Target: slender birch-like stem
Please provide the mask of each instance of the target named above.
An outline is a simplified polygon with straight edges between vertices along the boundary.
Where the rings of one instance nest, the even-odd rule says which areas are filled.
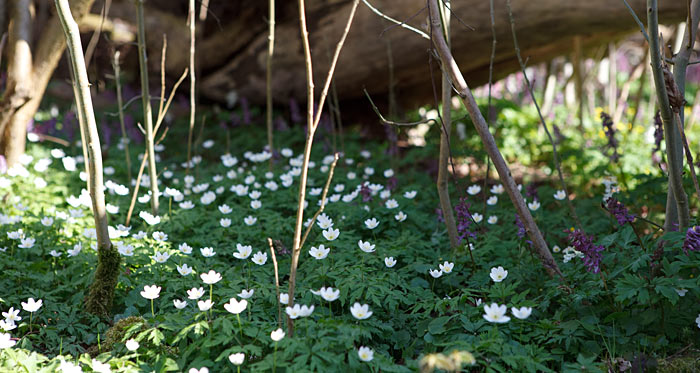
[[[269,26],[267,64],[266,69],[266,104],[268,151],[274,154],[273,129],[272,93],[272,60],[274,52],[275,30],[275,0],[269,0],[269,18],[268,20]],[[273,159],[271,156],[269,165],[272,169]]]
[[[278,264],[276,258],[276,256],[272,239],[268,237],[268,242],[271,254],[271,258],[273,262],[273,265],[275,277],[276,300],[278,307],[278,325],[280,329],[282,326],[282,310],[280,298],[280,290],[279,277]]]
[[[443,71],[442,78],[442,129],[440,139],[439,158],[437,182],[437,189],[442,213],[452,250],[456,249],[459,244],[454,214],[449,194],[448,171],[450,152],[450,142],[449,138],[451,131],[451,101],[452,87],[447,72]],[[451,45],[449,28],[450,24],[449,0],[445,0],[440,6],[440,10],[442,18],[443,32],[448,49]]]
[[[532,241],[537,254],[549,275],[553,277],[558,276],[563,277],[541,233],[527,207],[522,196],[519,191],[508,167],[493,138],[473,96],[442,35],[441,23],[439,17],[437,0],[428,0],[431,32],[433,43],[442,63],[442,67],[449,75],[453,85],[467,110],[484,145],[491,158],[504,186],[525,226],[526,230]]]
[[[65,34],[73,73],[73,80],[76,87],[76,100],[78,108],[84,119],[82,123],[88,155],[85,161],[88,165],[90,182],[88,183],[92,204],[98,248],[98,263],[93,281],[86,299],[86,309],[90,312],[104,316],[109,314],[119,273],[120,256],[113,247],[108,235],[108,224],[105,203],[101,147],[90,92],[90,88],[80,36],[79,28],[71,13],[68,0],[55,0],[58,15]]]
[[[321,204],[319,208],[310,221],[309,225],[306,230],[302,238],[301,243],[302,247],[310,233],[310,232],[313,227],[318,216],[322,213],[325,208],[327,195],[334,173],[335,168],[339,157],[338,153],[334,153],[334,159],[330,167],[329,172],[326,183],[321,196]]]
[[[305,58],[307,85],[307,133],[300,179],[297,214],[296,218],[289,283],[289,306],[293,305],[297,267],[301,248],[301,238],[303,226],[303,213],[305,201],[309,161],[315,132],[317,128],[333,74],[336,66],[339,55],[350,28],[360,0],[354,0],[351,9],[343,34],[336,47],[318,104],[319,109],[317,115],[314,117],[314,89],[312,61],[305,12],[305,0],[298,0],[298,7],[300,15],[300,29]],[[287,323],[289,336],[293,335],[294,321],[288,317]]]
[[[667,153],[669,181],[669,190],[667,198],[667,217],[664,227],[668,232],[674,229],[675,222],[668,218],[669,215],[674,216],[672,209],[677,211],[679,228],[682,231],[689,225],[689,209],[687,196],[683,188],[681,175],[683,163],[681,144],[675,139],[680,136],[673,124],[674,120],[665,83],[659,38],[658,11],[658,0],[647,0],[647,25],[652,72],[656,89],[656,94],[659,105],[661,119],[663,123]]]
[[[90,85],[87,74],[78,26],[70,12],[68,0],[56,0],[57,10],[65,33],[74,75],[74,81],[77,86],[76,90],[78,94],[76,98],[78,109],[82,114],[84,121],[88,157],[85,161],[89,166],[90,186],[90,192],[96,228],[98,248],[107,250],[111,248],[111,243],[108,233],[108,225],[105,204],[102,159],[99,136],[95,119],[90,91]]]
[[[145,33],[144,6],[143,7],[144,0],[136,0],[138,28],[138,46],[141,88],[142,94],[142,103],[144,115],[144,123],[146,131],[146,147],[148,155],[148,167],[150,183],[151,199],[151,209],[153,215],[157,215],[159,206],[159,196],[156,165],[154,147],[154,137],[152,112],[149,87],[147,57]]]
[[[117,92],[118,114],[122,136],[122,143],[124,147],[127,172],[127,186],[131,181],[131,162],[129,148],[129,139],[126,131],[124,118],[124,114],[122,106],[123,104],[122,91],[120,79],[120,63],[119,65],[120,52],[116,51],[113,56],[112,63],[114,71],[116,88]]]
[[[510,21],[516,55],[520,65],[525,82],[534,104],[545,132],[552,146],[553,153],[553,159],[558,175],[562,190],[565,192],[566,199],[571,215],[579,229],[581,228],[581,223],[577,215],[574,207],[569,197],[569,193],[563,175],[557,149],[557,146],[549,130],[545,119],[540,108],[532,86],[526,72],[526,67],[521,55],[516,32],[514,18],[511,7],[511,0],[508,0],[506,4]]]
[[[190,35],[190,66],[189,70],[190,74],[190,113],[187,148],[187,163],[186,174],[188,174],[191,167],[191,151],[193,131],[195,122],[195,107],[196,103],[195,88],[196,75],[195,64],[195,42],[196,38],[195,29],[195,5],[194,0],[190,0],[189,5],[188,20]]]
[[[71,77],[73,93],[76,100],[76,107],[79,126],[81,148],[85,162],[84,163],[85,174],[87,175],[87,189],[90,190],[91,181],[90,176],[89,164],[88,160],[89,158],[87,146],[88,141],[87,140],[86,127],[85,120],[83,116],[84,113],[80,110],[79,102],[77,100],[80,94],[78,84],[75,79],[75,74],[73,65],[69,63],[69,69]],[[66,50],[69,60],[71,59],[70,51]]]
[[[137,176],[135,183],[134,189],[132,193],[132,196],[125,223],[126,227],[130,226],[130,221],[133,211],[140,187],[140,183],[145,167],[147,159],[147,153],[145,153],[141,163]]]
[[[492,96],[493,74],[493,69],[497,42],[495,24],[495,19],[494,0],[489,0],[490,18],[492,37],[492,45],[489,63],[488,93],[487,106],[487,127],[490,128],[492,119]],[[483,190],[482,209],[482,215],[486,218],[487,202],[487,195],[486,191],[488,186],[488,182],[491,165],[491,161],[489,156],[487,153],[485,158],[486,170],[482,190]],[[474,265],[473,256],[470,249],[469,253],[472,258],[472,262]]]

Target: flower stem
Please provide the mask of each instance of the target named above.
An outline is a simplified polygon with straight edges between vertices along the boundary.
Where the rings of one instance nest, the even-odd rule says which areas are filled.
[[[273,370],[272,368],[273,373],[277,372],[276,371],[276,359],[277,347],[278,343],[276,340],[274,346],[273,363]]]
[[[237,320],[239,325],[239,329],[241,338],[241,344],[242,342],[242,326],[240,318],[240,314],[236,314]]]
[[[151,309],[153,318],[155,317],[154,312],[154,301],[155,300],[151,299]]]

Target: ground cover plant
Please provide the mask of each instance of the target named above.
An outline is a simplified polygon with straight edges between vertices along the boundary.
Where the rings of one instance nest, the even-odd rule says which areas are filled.
[[[437,145],[436,136],[428,136],[426,148],[413,149],[392,163],[384,145],[346,140],[346,151],[340,158],[327,194],[327,205],[316,221],[303,248],[295,308],[285,310],[285,287],[278,298],[268,236],[272,238],[281,285],[288,275],[296,183],[300,164],[298,149],[303,139],[289,131],[275,167],[268,169],[269,153],[262,150],[265,134],[248,126],[228,131],[229,145],[221,138],[219,129],[204,132],[192,171],[182,167],[186,160],[168,150],[177,146],[177,131],[157,150],[165,169],[162,175],[164,205],[161,216],[150,216],[148,192],[139,195],[131,228],[123,226],[130,201],[120,145],[110,147],[106,161],[106,185],[111,237],[123,258],[111,321],[82,313],[81,306],[96,260],[94,230],[91,226],[89,199],[80,180],[82,161],[79,147],[55,148],[38,143],[1,180],[7,203],[2,215],[3,297],[3,345],[1,363],[5,370],[49,371],[73,364],[98,371],[106,364],[114,371],[233,370],[240,361],[242,370],[315,371],[412,371],[438,353],[469,352],[464,369],[567,371],[595,371],[614,364],[645,364],[682,349],[697,337],[697,245],[692,232],[662,232],[634,216],[642,212],[630,201],[643,200],[664,181],[658,176],[638,176],[633,192],[622,195],[612,176],[593,184],[574,199],[587,231],[576,231],[556,189],[546,184],[529,183],[522,189],[561,266],[566,282],[548,278],[531,252],[511,206],[503,200],[502,187],[495,181],[461,186],[455,209],[462,241],[458,250],[450,249],[437,208],[437,197],[428,174],[408,171],[430,157]],[[318,208],[333,156],[319,148],[313,155],[310,172],[307,217]],[[284,315],[296,319],[295,336],[285,335]],[[528,116],[504,111],[502,119]],[[234,135],[245,130],[246,138]]]
[[[48,94],[37,113],[37,97],[21,96],[32,77],[43,94],[45,72],[19,69],[32,55],[21,43],[33,16],[30,0],[10,7],[8,76],[0,107],[0,342],[0,372],[259,372],[405,372],[416,371],[671,372],[699,370],[700,308],[700,229],[696,219],[700,194],[691,147],[700,139],[697,121],[700,98],[696,68],[691,60],[700,11],[700,0],[688,2],[687,23],[674,27],[673,52],[667,53],[659,28],[657,0],[647,0],[646,23],[624,2],[642,33],[628,53],[608,44],[606,59],[589,69],[578,54],[561,69],[528,67],[519,47],[516,25],[520,20],[508,0],[504,4],[520,72],[493,83],[497,36],[494,0],[489,2],[493,39],[488,84],[472,92],[452,54],[453,20],[467,27],[446,1],[426,0],[427,25],[418,28],[394,19],[362,0],[374,15],[430,42],[430,68],[438,63],[442,82],[431,79],[434,103],[403,116],[413,122],[399,122],[391,75],[387,118],[366,90],[367,105],[377,115],[343,127],[334,75],[361,1],[352,0],[321,80],[317,80],[318,40],[310,40],[305,0],[297,1],[306,90],[305,119],[295,98],[285,107],[274,101],[275,2],[269,1],[265,111],[232,91],[226,95],[227,107],[198,102],[195,43],[210,10],[204,0],[197,19],[194,0],[188,3],[189,63],[176,82],[166,78],[167,36],[162,37],[160,93],[150,90],[144,0],[136,1],[135,35],[141,90],[122,80],[120,53],[109,38],[111,83],[91,85],[88,72],[99,31],[83,52],[79,24],[91,1],[56,0],[49,30],[63,30],[61,42],[37,49],[56,57],[66,48],[74,101]],[[618,72],[618,56],[629,65],[628,54],[637,59],[637,67]],[[633,82],[638,84],[634,105],[627,104]],[[189,78],[189,97],[177,90]],[[604,87],[607,106],[595,96]],[[607,81],[596,71],[606,63]],[[584,109],[583,88],[590,92]],[[129,105],[140,99],[142,110]],[[583,53],[579,37],[575,53]],[[25,127],[27,111],[34,119]]]

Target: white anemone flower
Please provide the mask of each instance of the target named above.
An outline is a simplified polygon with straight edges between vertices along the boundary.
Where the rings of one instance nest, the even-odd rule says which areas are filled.
[[[363,320],[368,318],[372,315],[372,311],[369,309],[369,305],[365,304],[363,305],[356,301],[350,309],[351,313],[355,318],[359,320]]]
[[[506,316],[507,309],[506,305],[498,305],[497,303],[493,303],[490,306],[485,304],[484,308],[485,314],[482,316],[488,321],[494,323],[506,323],[510,321],[510,317]]]
[[[497,267],[495,267],[491,268],[490,275],[491,279],[495,282],[500,282],[504,280],[507,276],[508,275],[508,271],[506,270],[501,266]]]

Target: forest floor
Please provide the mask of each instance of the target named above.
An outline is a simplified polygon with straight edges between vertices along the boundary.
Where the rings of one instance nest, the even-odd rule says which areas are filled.
[[[519,228],[511,202],[493,174],[484,181],[483,166],[465,165],[465,159],[485,160],[472,128],[453,140],[453,157],[466,174],[450,184],[463,239],[459,248],[451,249],[441,217],[433,170],[439,133],[435,126],[425,135],[426,146],[396,149],[387,142],[361,139],[352,128],[345,134],[323,213],[314,223],[301,250],[294,303],[296,308],[285,309],[304,138],[299,126],[275,133],[278,150],[270,166],[261,122],[228,126],[229,112],[218,113],[224,124],[196,132],[193,168],[188,169],[185,155],[186,119],[177,119],[157,153],[161,196],[159,212],[152,216],[147,178],[143,179],[129,227],[125,226],[133,185],[144,145],[130,142],[131,171],[126,171],[123,142],[115,141],[105,151],[105,176],[111,240],[123,256],[111,320],[83,313],[82,304],[97,263],[94,223],[85,186],[81,148],[75,143],[66,147],[46,142],[30,143],[21,164],[0,177],[0,192],[5,202],[0,210],[0,307],[4,320],[0,326],[0,371],[50,372],[55,371],[158,371],[264,371],[407,372],[429,367],[448,370],[458,364],[471,371],[603,372],[657,366],[668,372],[699,370],[700,310],[700,253],[682,249],[686,232],[664,232],[654,224],[664,212],[666,180],[651,160],[648,127],[619,128],[621,161],[610,163],[599,123],[589,123],[586,133],[563,127],[561,155],[574,206],[584,228],[577,231],[554,175],[550,150],[533,112],[499,100],[500,113],[494,130],[506,158],[538,173],[524,173],[522,192],[564,276],[551,279],[530,249],[529,240]],[[312,157],[304,222],[318,210],[333,158],[333,134],[320,130]],[[605,207],[604,198],[614,197],[628,207],[613,205],[627,220],[620,223]],[[45,111],[43,123],[67,123],[69,112]],[[294,336],[287,333],[286,315],[295,319]],[[274,240],[274,258],[267,238]],[[274,286],[277,266],[280,288]]]

